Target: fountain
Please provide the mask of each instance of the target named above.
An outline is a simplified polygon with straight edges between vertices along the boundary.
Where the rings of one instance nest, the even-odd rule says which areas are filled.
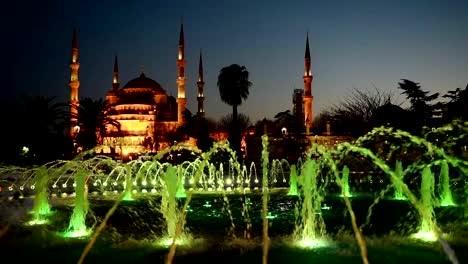
[[[302,247],[311,248],[319,246],[323,246],[326,239],[325,234],[325,225],[320,213],[322,200],[324,199],[319,185],[317,179],[320,169],[315,161],[308,159],[303,166],[302,172],[299,178],[300,191],[302,200],[298,216],[299,222],[297,225],[294,236],[294,240]]]
[[[298,196],[297,180],[297,176],[296,165],[292,165],[290,168],[290,185],[288,195],[293,196]]]
[[[398,185],[394,186],[395,191],[394,194],[394,199],[397,200],[406,200],[408,199],[404,196],[403,191],[401,188],[401,185]],[[400,180],[403,183],[404,173],[401,161],[396,161],[395,170],[396,175]]]
[[[439,190],[440,194],[440,206],[455,206],[455,204],[453,200],[452,193],[450,188],[449,167],[446,161],[445,160],[441,161],[441,162]]]
[[[468,230],[463,208],[467,199],[468,162],[460,156],[452,156],[427,140],[408,133],[387,128],[377,128],[365,136],[351,143],[342,143],[335,147],[313,145],[301,160],[290,164],[269,158],[269,137],[262,136],[261,160],[256,164],[240,164],[226,142],[217,142],[209,151],[202,153],[195,151],[192,146],[180,144],[163,151],[149,161],[133,161],[123,164],[101,156],[56,162],[39,167],[33,176],[25,170],[0,167],[0,246],[6,251],[22,250],[35,252],[34,258],[44,258],[51,254],[62,261],[105,261],[118,263],[159,261],[185,263],[210,260],[215,261],[268,263],[301,262],[373,262],[384,263],[422,261],[462,263],[468,261],[466,234]],[[173,164],[161,162],[161,156],[180,149],[195,153],[192,161],[179,160]],[[386,153],[373,149],[374,141],[385,142],[396,138],[400,143]],[[368,160],[372,166],[363,171],[358,171],[353,161],[354,156]],[[48,220],[48,225],[28,226],[30,210],[34,219]],[[92,210],[97,228],[87,226],[87,213]],[[64,236],[54,236],[68,222]],[[26,261],[28,256],[16,256],[16,261]],[[80,240],[70,240],[69,236],[80,237]],[[69,211],[70,203],[74,203],[73,212]],[[289,184],[284,183],[289,175]]]
[[[343,167],[342,174],[342,180],[341,178],[342,186],[342,191],[341,196],[344,197],[351,197],[349,182],[349,169],[346,165]]]
[[[413,237],[433,241],[437,240],[437,234],[434,211],[434,187],[435,183],[434,180],[434,176],[431,171],[429,167],[425,167],[422,172],[421,193],[421,206],[422,204],[421,222],[419,232],[413,235]]]
[[[86,226],[86,217],[88,213],[89,206],[87,194],[88,194],[86,183],[88,172],[85,168],[79,168],[75,175],[76,184],[75,191],[75,205],[70,220],[68,228],[63,235],[66,237],[84,237],[89,235],[91,231]]]
[[[42,166],[37,170],[36,175],[36,181],[35,185],[36,193],[34,200],[34,206],[31,212],[33,215],[33,219],[28,223],[31,225],[44,224],[48,222],[47,218],[51,213],[51,211],[48,199],[48,185],[47,187],[48,179],[48,172],[46,167]]]

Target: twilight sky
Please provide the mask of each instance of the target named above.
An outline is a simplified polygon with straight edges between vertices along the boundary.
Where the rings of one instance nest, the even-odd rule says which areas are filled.
[[[399,80],[404,78],[419,82],[425,90],[444,94],[458,87],[464,88],[468,82],[468,2],[463,0],[420,0],[292,1],[221,1],[217,0],[181,1],[131,1],[127,0],[73,1],[31,0],[12,3],[3,7],[4,11],[0,19],[2,34],[1,46],[3,61],[0,66],[3,100],[21,94],[56,96],[59,101],[68,101],[72,29],[76,27],[78,31],[79,61],[80,97],[102,98],[111,87],[114,54],[118,54],[121,86],[139,75],[142,65],[147,76],[159,82],[168,93],[176,96],[176,62],[178,38],[181,15],[184,21],[187,68],[186,72],[188,109],[196,113],[196,86],[199,49],[203,49],[205,77],[205,107],[207,116],[216,119],[232,111],[230,107],[221,102],[216,81],[220,68],[234,63],[246,66],[253,84],[249,98],[240,106],[239,111],[248,114],[253,122],[264,117],[271,118],[277,113],[292,108],[292,93],[294,88],[303,88],[305,33],[309,31],[313,75],[314,115],[343,99],[352,88],[371,89],[374,85],[380,89],[393,91],[397,103],[405,101],[397,86]]]

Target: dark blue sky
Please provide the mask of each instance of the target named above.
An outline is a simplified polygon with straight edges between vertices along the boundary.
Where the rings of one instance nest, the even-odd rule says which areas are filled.
[[[18,1],[5,7],[1,18],[3,62],[1,67],[3,99],[21,93],[36,95],[56,96],[60,100],[66,101],[69,93],[68,86],[72,30],[75,25],[78,30],[80,73],[80,97],[104,97],[111,86],[114,53],[118,53],[121,85],[138,76],[142,65],[147,76],[158,81],[169,94],[176,95],[176,60],[180,18],[184,18],[187,67],[187,92],[188,106],[192,113],[196,111],[196,84],[199,49],[203,49],[204,54],[206,110],[208,117],[217,118],[231,112],[231,108],[220,101],[216,81],[220,68],[234,63],[245,65],[250,72],[253,84],[249,97],[239,109],[254,121],[264,117],[271,118],[277,113],[292,108],[292,92],[294,88],[302,88],[303,63],[306,31],[309,31],[313,75],[314,115],[343,99],[352,88],[371,89],[374,84],[377,88],[393,91],[397,102],[405,101],[396,84],[400,79],[405,78],[421,83],[424,90],[445,93],[458,87],[464,88],[468,82],[468,2],[463,0],[361,1],[210,1],[133,1]]]

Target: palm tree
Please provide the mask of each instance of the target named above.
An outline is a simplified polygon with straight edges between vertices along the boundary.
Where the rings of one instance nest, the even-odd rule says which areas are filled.
[[[249,73],[245,66],[241,66],[236,64],[232,64],[232,65],[222,68],[219,74],[217,84],[219,88],[220,96],[222,101],[229,105],[233,107],[233,126],[231,130],[230,139],[229,139],[234,150],[239,154],[240,146],[240,134],[238,126],[238,114],[237,107],[242,104],[242,101],[247,99],[249,93],[249,89],[252,84],[249,80]]]
[[[108,117],[107,112],[109,105],[101,98],[97,100],[94,100],[90,98],[85,98],[80,100],[80,105],[78,113],[78,121],[81,128],[78,137],[79,144],[83,146],[84,150],[90,149],[96,146],[96,144],[102,144],[106,131],[106,127],[109,125],[114,126],[120,129],[120,124],[115,120]]]

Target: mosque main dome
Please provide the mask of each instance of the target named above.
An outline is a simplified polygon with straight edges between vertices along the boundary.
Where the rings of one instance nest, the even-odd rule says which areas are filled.
[[[122,89],[122,90],[126,90],[136,88],[149,88],[156,94],[161,94],[166,95],[166,91],[162,88],[160,84],[154,80],[150,78],[146,77],[144,73],[140,73],[142,74],[138,77],[129,81]]]

